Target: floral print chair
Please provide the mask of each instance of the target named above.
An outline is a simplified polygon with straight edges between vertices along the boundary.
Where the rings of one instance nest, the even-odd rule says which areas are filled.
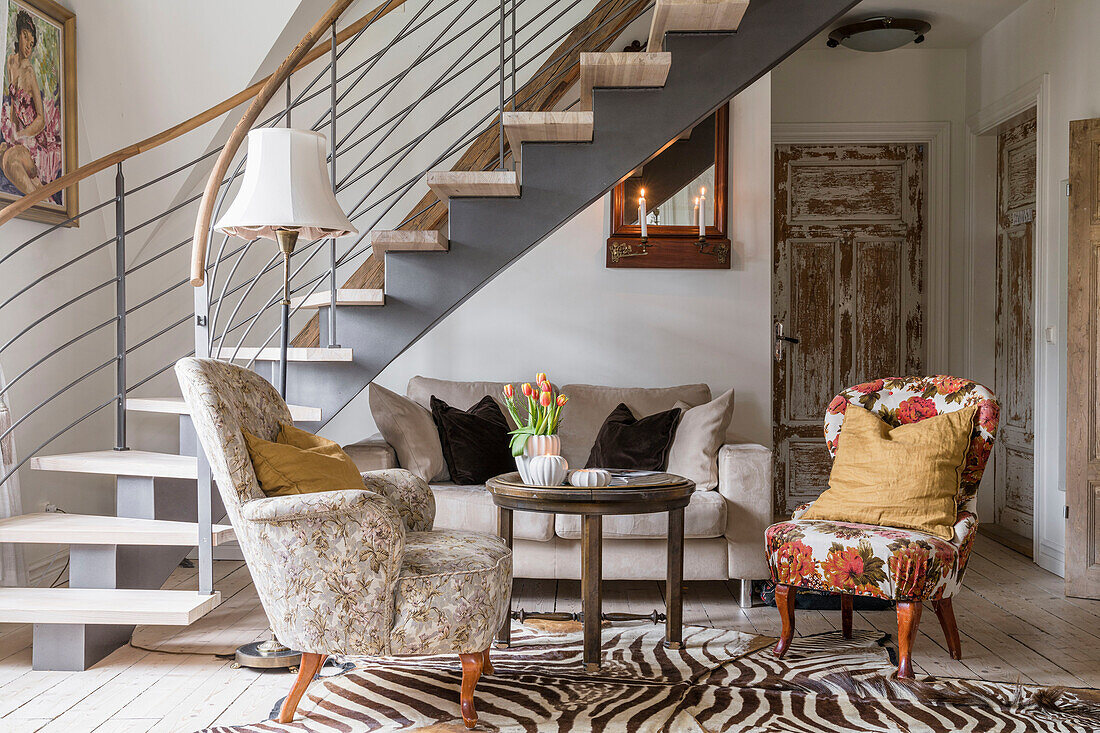
[[[897,601],[899,648],[898,678],[912,677],[911,652],[924,601],[930,601],[940,621],[952,658],[961,659],[961,646],[951,602],[961,583],[978,524],[973,501],[993,444],[1000,410],[993,392],[976,382],[947,376],[878,379],[846,389],[834,398],[825,412],[825,436],[830,455],[835,457],[846,409],[850,404],[871,411],[893,427],[978,404],[975,422],[956,501],[958,508],[953,540],[948,541],[924,532],[844,522],[800,519],[810,505],[799,506],[791,520],[771,525],[765,532],[768,560],[776,587],[776,604],[782,618],[782,633],[774,651],[780,658],[786,653],[794,634],[794,608],[797,587],[841,594],[843,636],[851,637],[853,596],[860,595]]]
[[[488,654],[492,639],[506,618],[512,578],[512,555],[501,539],[490,535],[447,530],[433,532],[434,502],[428,484],[403,469],[363,473],[363,488],[267,498],[260,490],[242,435],[242,429],[272,441],[281,423],[291,423],[289,410],[274,388],[256,373],[216,360],[184,358],[174,367],[188,407],[261,601],[278,641],[304,653],[297,678],[280,712],[279,722],[291,722],[299,700],[328,655],[426,655],[458,653],[462,665],[461,713],[468,729],[477,724],[472,695],[481,672],[493,673]]]

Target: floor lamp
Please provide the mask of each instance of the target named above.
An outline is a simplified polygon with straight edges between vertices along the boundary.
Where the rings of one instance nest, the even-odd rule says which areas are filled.
[[[259,238],[277,241],[283,260],[283,295],[281,303],[281,331],[278,385],[280,395],[286,400],[287,362],[290,306],[289,271],[290,258],[300,236],[309,241],[358,233],[336,200],[327,169],[327,143],[324,135],[313,131],[283,128],[259,128],[248,132],[247,164],[240,188],[231,205],[215,226],[218,231],[248,240]],[[236,662],[242,666],[258,668],[294,667],[299,664],[301,654],[282,645],[271,632],[269,640],[245,645],[237,649]]]

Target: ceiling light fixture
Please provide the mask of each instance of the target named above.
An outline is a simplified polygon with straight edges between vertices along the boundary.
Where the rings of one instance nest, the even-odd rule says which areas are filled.
[[[918,44],[924,41],[925,35],[932,27],[928,22],[910,18],[894,18],[886,16],[877,16],[839,27],[830,33],[827,44],[831,49],[841,45],[854,50],[869,52],[879,52],[892,50],[906,45],[911,42]]]

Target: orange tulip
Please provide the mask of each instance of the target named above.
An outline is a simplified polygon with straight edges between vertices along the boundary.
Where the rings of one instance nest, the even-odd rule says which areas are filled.
[[[536,383],[540,384],[547,381],[547,377],[546,373],[541,372],[536,374],[535,381]]]
[[[557,398],[557,404],[559,407],[564,406],[568,399],[565,395],[559,395]]]
[[[515,393],[514,388],[512,384],[506,384],[503,391],[506,398],[511,399],[513,398]]]
[[[552,403],[552,395],[550,391],[542,391],[539,398],[539,402],[541,406],[545,407],[549,407]]]
[[[521,388],[523,395],[529,397],[533,396],[534,390],[530,383],[524,383]]]
[[[542,391],[552,391],[552,384],[545,380],[539,383],[539,389]]]

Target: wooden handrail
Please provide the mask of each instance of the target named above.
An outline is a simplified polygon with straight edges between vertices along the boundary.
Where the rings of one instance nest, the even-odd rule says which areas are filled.
[[[21,197],[0,210],[0,227],[43,200],[88,177],[137,155],[146,152],[185,134],[228,112],[259,93],[273,76],[268,76],[220,103],[178,124],[138,142],[122,148],[84,165]],[[376,19],[382,17],[403,4],[406,0],[389,0],[338,33],[336,42],[341,43],[371,24]],[[313,49],[299,60],[292,71],[297,71],[329,52],[331,40]]]

